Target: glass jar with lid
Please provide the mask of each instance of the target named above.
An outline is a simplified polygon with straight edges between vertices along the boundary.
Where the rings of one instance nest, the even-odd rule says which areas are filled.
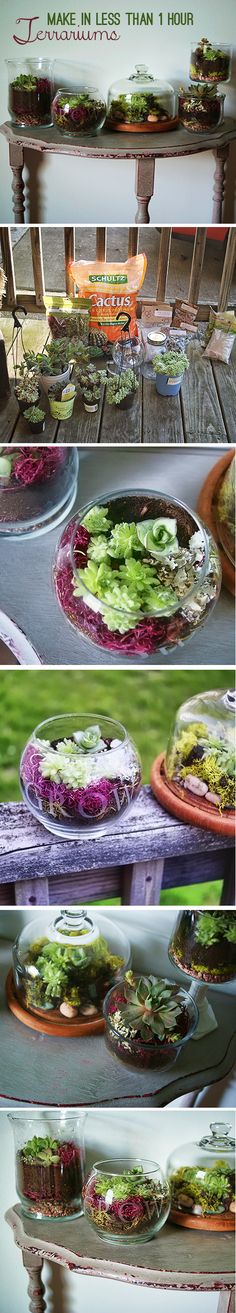
[[[84,1211],[87,1221],[103,1240],[121,1244],[144,1243],[152,1238],[162,1227],[167,1219],[170,1206],[170,1195],[169,1186],[159,1165],[144,1158],[116,1158],[95,1162],[83,1188]]]
[[[26,925],[15,942],[13,950],[13,970],[15,994],[24,1010],[43,1022],[49,1020],[56,1033],[60,1033],[66,1020],[70,1022],[70,1034],[76,1034],[78,1022],[82,1028],[101,1019],[103,1000],[108,988],[120,977],[130,961],[130,946],[127,937],[118,924],[96,912],[96,920],[92,918],[89,909],[71,907],[60,911],[52,917],[47,909],[40,916]]]
[[[16,1188],[21,1204],[22,1212],[28,1217],[33,1217],[43,1221],[47,1219],[58,1221],[80,1216],[83,1212],[82,1201],[82,1191],[84,1175],[84,1114],[78,1113],[72,1115],[65,1110],[54,1112],[49,1109],[41,1114],[22,1115],[17,1112],[8,1116],[13,1127],[15,1146],[15,1162]]]
[[[89,133],[96,134],[101,130],[106,118],[106,103],[97,88],[76,83],[73,88],[69,87],[62,87],[58,89],[53,101],[52,110],[53,124],[63,136],[75,139]]]
[[[137,65],[134,72],[127,78],[116,82],[110,86],[108,97],[108,109],[107,126],[118,131],[141,132],[157,132],[166,131],[177,126],[175,93],[171,84],[163,82],[155,78],[149,71],[146,65]]]
[[[221,814],[234,815],[235,799],[235,699],[234,692],[229,690],[224,692],[220,689],[202,693],[190,699],[180,707],[168,743],[165,761],[165,773],[169,788],[182,799],[206,810],[210,809]]]
[[[216,86],[200,83],[191,85],[187,88],[180,88],[178,106],[179,104],[179,119],[183,126],[188,130],[194,132],[206,131],[210,132],[217,128],[223,120],[224,106],[225,96],[219,94]]]
[[[220,480],[216,490],[215,503],[215,512],[218,535],[221,545],[229,560],[234,567],[235,563],[235,490],[236,460],[235,455]]]
[[[212,44],[207,38],[203,37],[198,43],[194,43],[191,50],[190,65],[190,77],[192,81],[207,83],[226,83],[230,80],[231,72],[231,50],[229,46],[224,44],[217,45],[216,43]]]
[[[53,66],[51,62],[40,56],[32,58],[22,56],[21,60],[15,61],[6,61],[8,70],[8,107],[12,123],[27,128],[41,126],[49,126],[52,122],[52,103],[54,90],[53,77]]]
[[[76,448],[50,447],[41,447],[33,446],[2,447],[0,451],[0,538],[17,538],[38,536],[61,523],[74,504],[77,491],[79,467],[79,456]]]
[[[210,1133],[197,1142],[188,1142],[177,1147],[170,1156],[167,1163],[167,1174],[171,1195],[171,1205],[170,1220],[178,1225],[203,1230],[233,1230],[235,1223],[235,1141],[232,1136],[230,1123],[210,1123]]]
[[[169,945],[169,959],[191,978],[213,984],[219,984],[236,978],[236,912],[206,909],[194,911],[189,909],[179,913]]]

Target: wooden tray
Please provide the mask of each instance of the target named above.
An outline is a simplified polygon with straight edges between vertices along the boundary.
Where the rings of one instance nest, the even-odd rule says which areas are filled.
[[[176,816],[183,821],[220,834],[234,837],[235,831],[235,820],[234,815],[229,814],[225,815],[220,814],[214,809],[206,804],[201,804],[199,799],[197,803],[192,803],[186,800],[186,796],[182,798],[173,792],[170,787],[165,772],[165,758],[164,754],[160,754],[154,761],[152,766],[150,778],[151,786],[154,793],[158,800],[167,811]]]
[[[221,560],[223,583],[227,589],[231,594],[235,595],[235,572],[234,567],[227,556],[219,539],[216,518],[215,504],[217,489],[234,456],[234,449],[224,454],[217,462],[210,471],[201,489],[197,504],[197,509],[198,513],[211,532],[217,544]]]
[[[113,121],[108,124],[112,131],[120,132],[139,133],[146,134],[151,132],[162,133],[170,131],[177,128],[179,125],[179,118],[177,117],[167,120],[158,124],[158,122],[148,123],[138,123],[136,124],[120,123],[116,125]]]
[[[223,1215],[223,1214],[205,1217],[200,1217],[192,1214],[184,1213],[180,1213],[179,1210],[171,1209],[169,1221],[176,1225],[186,1228],[203,1231],[220,1232],[227,1232],[235,1230],[235,1215],[229,1211]]]
[[[13,974],[11,969],[7,975],[6,984],[6,996],[8,1007],[16,1018],[29,1028],[48,1035],[60,1037],[77,1037],[100,1034],[104,1031],[105,1025],[103,1017],[94,1020],[82,1022],[76,1019],[66,1020],[66,1018],[60,1023],[52,1018],[57,1016],[56,1012],[47,1017],[33,1015],[24,1008],[17,997],[15,990]]]

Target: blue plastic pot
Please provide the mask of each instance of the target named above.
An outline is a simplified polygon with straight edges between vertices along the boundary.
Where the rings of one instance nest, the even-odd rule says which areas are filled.
[[[176,377],[170,378],[168,374],[161,373],[156,375],[156,389],[159,394],[165,396],[174,396],[178,394],[180,390],[183,378],[183,374],[177,378]]]

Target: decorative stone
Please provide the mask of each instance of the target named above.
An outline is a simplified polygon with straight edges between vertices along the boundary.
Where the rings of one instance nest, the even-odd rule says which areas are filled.
[[[178,1205],[182,1208],[184,1208],[190,1211],[193,1209],[193,1205],[194,1203],[193,1199],[189,1196],[181,1192],[180,1192],[178,1196]]]
[[[201,1216],[202,1214],[202,1207],[199,1205],[194,1205],[193,1209],[193,1213],[197,1216]]]
[[[98,1014],[98,1010],[95,1005],[91,1004],[84,1005],[80,1010],[81,1014],[82,1015],[89,1018],[90,1017],[94,1017]]]
[[[215,793],[211,793],[210,791],[206,793],[206,801],[207,801],[212,805],[216,806],[220,806],[221,800],[219,796]]]
[[[61,1014],[69,1019],[71,1019],[77,1016],[78,1014],[78,1009],[77,1007],[65,1002],[63,1002],[60,1006],[60,1012]]]
[[[192,792],[197,796],[201,797],[205,796],[208,792],[208,788],[206,783],[197,777],[193,775],[189,774],[185,779],[184,784],[184,788]]]
[[[235,1214],[236,1212],[236,1200],[234,1200],[230,1203],[229,1207],[229,1211],[230,1211]]]

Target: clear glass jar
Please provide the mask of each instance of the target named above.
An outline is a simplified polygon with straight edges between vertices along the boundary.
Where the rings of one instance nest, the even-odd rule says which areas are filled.
[[[235,491],[236,459],[234,455],[216,490],[215,506],[216,522],[219,539],[224,551],[232,564],[235,565]]]
[[[206,131],[210,132],[218,127],[223,119],[225,96],[219,94],[213,86],[202,85],[200,82],[196,87],[193,85],[185,89],[181,87],[179,97],[179,117],[180,121],[185,128],[193,132]]]
[[[235,714],[235,704],[234,693],[230,691],[215,690],[198,695],[180,706],[168,743],[165,762],[165,770],[169,787],[184,800],[207,809],[211,806],[221,812],[234,813],[235,797],[235,741],[234,736]]]
[[[15,1164],[16,1186],[23,1213],[29,1217],[35,1217],[39,1220],[51,1219],[49,1221],[78,1217],[82,1214],[82,1189],[84,1177],[84,1114],[70,1114],[65,1110],[54,1113],[50,1109],[40,1114],[22,1115],[17,1112],[9,1115],[9,1120],[13,1127],[15,1146]]]
[[[55,1021],[58,1034],[58,1024],[64,1024],[66,1018],[72,1023],[79,1020],[86,1025],[102,1017],[102,1003],[109,986],[116,981],[127,967],[130,960],[130,944],[120,926],[96,912],[96,918],[94,922],[89,909],[71,907],[57,912],[51,919],[47,908],[39,918],[27,924],[18,936],[13,948],[13,971],[15,991],[23,1008],[39,1017],[47,1014],[51,1022]]]
[[[0,451],[0,538],[17,538],[37,536],[60,524],[73,506],[77,492],[79,468],[79,456],[76,448],[66,449],[62,447],[21,446],[14,447],[2,447]]]
[[[109,493],[94,506],[90,503],[67,525],[56,550],[54,570],[54,580],[57,598],[70,623],[86,637],[103,649],[129,656],[167,652],[191,636],[206,619],[219,595],[221,578],[220,561],[215,543],[194,512],[164,493],[136,489]],[[155,537],[147,531],[153,524]]]
[[[195,42],[191,48],[190,67],[190,77],[192,81],[210,83],[226,83],[230,80],[231,72],[231,50],[229,46],[222,44],[219,46],[211,44],[208,39],[203,37],[195,46]]]
[[[170,960],[188,975],[200,981],[217,984],[236,978],[236,915],[234,911],[223,911],[218,910],[186,910],[179,914],[169,945],[169,954]]]
[[[104,1001],[103,1007],[106,1029],[106,1042],[113,1055],[129,1066],[140,1070],[153,1069],[165,1069],[173,1064],[179,1055],[184,1044],[192,1037],[198,1022],[198,1010],[192,997],[181,986],[164,978],[153,976],[140,977],[132,972],[128,972],[121,983],[112,987]]]
[[[107,125],[118,131],[143,132],[156,132],[166,130],[175,125],[176,111],[176,99],[174,90],[171,84],[159,81],[150,74],[146,65],[137,65],[134,72],[128,78],[119,80],[111,85],[108,95],[108,110]]]
[[[198,1142],[188,1142],[177,1147],[170,1156],[167,1163],[167,1173],[171,1194],[171,1220],[178,1224],[192,1227],[193,1223],[201,1229],[209,1229],[209,1221],[213,1223],[211,1229],[233,1229],[235,1210],[235,1142],[230,1134],[231,1125],[224,1123],[210,1123],[210,1133]]]
[[[59,88],[53,101],[52,109],[53,123],[60,133],[74,139],[88,133],[94,134],[100,131],[105,121],[106,113],[106,104],[96,87],[75,87],[73,89]]]
[[[144,359],[144,349],[138,337],[123,336],[114,345],[112,349],[112,357],[117,369],[118,373],[122,373],[123,370],[132,369],[137,376],[141,369]]]
[[[11,121],[21,127],[49,126],[52,122],[53,78],[52,73],[52,63],[44,58],[23,57],[17,61],[6,61],[8,69],[8,105]]]
[[[109,718],[70,714],[50,718],[38,726],[32,734],[22,755],[20,767],[20,781],[24,800],[36,818],[42,822],[52,832],[67,838],[93,832],[105,833],[109,823],[114,830],[119,824],[120,818],[139,794],[141,782],[141,771],[139,757],[135,746],[120,723]]]
[[[100,1237],[108,1241],[128,1244],[148,1241],[161,1229],[168,1217],[170,1205],[170,1196],[169,1187],[160,1167],[157,1163],[130,1157],[99,1161],[94,1164],[83,1188],[84,1211],[87,1220]]]

